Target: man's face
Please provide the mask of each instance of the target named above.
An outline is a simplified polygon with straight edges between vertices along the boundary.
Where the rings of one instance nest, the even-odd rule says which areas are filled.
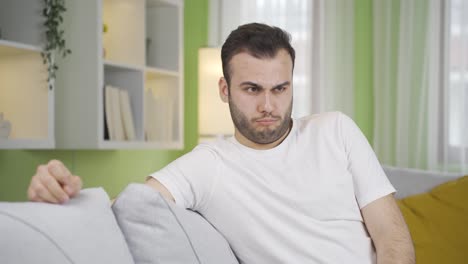
[[[258,59],[245,52],[234,55],[230,62],[231,75],[230,92],[229,94],[226,81],[222,78],[220,81],[220,94],[223,100],[229,104],[232,119],[236,128],[235,135],[238,140],[245,145],[255,148],[260,149],[270,148],[275,146],[283,140],[289,130],[291,123],[292,101],[292,61],[286,50],[281,50],[272,58],[266,58]]]

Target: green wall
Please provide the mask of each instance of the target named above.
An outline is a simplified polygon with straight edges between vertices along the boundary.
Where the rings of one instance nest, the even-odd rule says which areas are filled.
[[[84,187],[91,187],[102,186],[112,198],[116,196],[129,182],[143,182],[148,174],[161,168],[174,159],[193,148],[197,144],[198,134],[197,117],[198,113],[197,106],[197,64],[198,48],[207,45],[208,27],[208,0],[187,0],[184,6],[184,58],[185,62],[184,73],[185,99],[185,138],[185,149],[181,151],[145,150],[100,151],[96,150],[63,151],[51,150],[0,150],[0,201],[18,201],[27,200],[26,191],[31,177],[34,173],[37,166],[46,162],[51,159],[60,159],[71,169],[72,173],[81,176],[84,182]]]
[[[374,118],[373,83],[373,56],[372,52],[373,48],[373,31],[372,0],[355,0],[354,21],[354,67],[355,71],[354,78],[355,95],[354,99],[355,109],[355,115],[354,120],[366,136],[369,142],[373,141],[373,123]]]

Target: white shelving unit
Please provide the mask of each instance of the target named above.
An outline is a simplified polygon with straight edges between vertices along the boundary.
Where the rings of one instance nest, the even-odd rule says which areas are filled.
[[[42,1],[26,0],[0,0],[0,113],[4,113],[4,118],[11,122],[12,128],[8,138],[0,138],[0,149],[45,149],[54,148],[54,89],[49,90],[47,82],[47,67],[42,63],[41,52],[44,30],[42,12]]]
[[[86,1],[66,0],[67,10],[64,23],[66,43],[73,53],[63,60],[59,60],[59,73],[56,85],[56,148],[71,149],[183,149],[183,0],[108,0]],[[104,86],[109,85],[127,90],[129,94],[136,139],[131,140],[115,140],[107,138],[106,134]],[[103,33],[103,24],[107,25],[107,32]],[[150,102],[158,104],[150,107]]]

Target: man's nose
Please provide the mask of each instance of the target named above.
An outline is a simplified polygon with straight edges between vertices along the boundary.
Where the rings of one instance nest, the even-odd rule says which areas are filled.
[[[269,92],[265,92],[265,93],[261,95],[262,99],[259,105],[259,112],[264,113],[264,112],[269,113],[273,111],[273,104],[272,100],[271,95]]]

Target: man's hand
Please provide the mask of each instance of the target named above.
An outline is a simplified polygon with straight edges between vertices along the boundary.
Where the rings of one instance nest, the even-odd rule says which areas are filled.
[[[47,163],[49,164],[38,165],[36,173],[32,178],[27,192],[29,201],[56,203],[65,203],[72,197],[76,196],[79,192],[82,186],[82,182],[79,176],[73,176],[63,163],[57,160],[52,160]]]

